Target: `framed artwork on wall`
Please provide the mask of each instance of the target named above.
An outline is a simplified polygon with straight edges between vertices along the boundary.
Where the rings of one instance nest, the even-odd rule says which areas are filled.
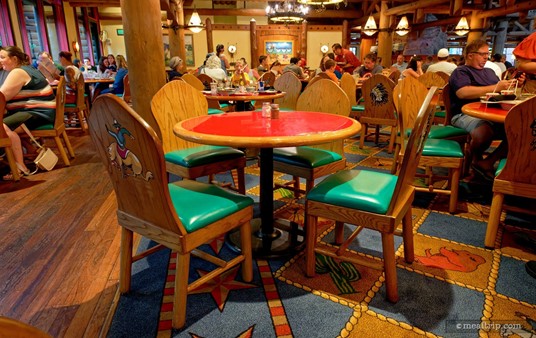
[[[194,67],[195,65],[195,61],[193,43],[193,35],[191,34],[185,34],[185,40],[186,58],[185,62],[187,67]]]
[[[293,41],[271,40],[265,40],[264,45],[264,51],[265,55],[269,56],[272,63],[276,60],[283,64],[287,64],[290,62],[290,58],[294,56],[295,52],[294,47],[295,47]]]

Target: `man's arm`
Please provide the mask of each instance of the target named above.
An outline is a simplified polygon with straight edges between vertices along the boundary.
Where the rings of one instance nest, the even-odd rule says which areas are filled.
[[[501,80],[496,85],[480,86],[465,86],[461,88],[456,91],[456,95],[461,99],[475,99],[486,94],[486,93],[497,92],[510,88],[513,88],[512,80]]]

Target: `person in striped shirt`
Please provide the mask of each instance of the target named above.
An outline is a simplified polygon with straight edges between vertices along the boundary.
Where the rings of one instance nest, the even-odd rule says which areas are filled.
[[[19,170],[27,176],[31,173],[24,163],[22,147],[20,138],[17,133],[19,128],[23,123],[31,130],[43,125],[54,123],[56,108],[56,104],[54,92],[43,75],[36,69],[30,66],[28,56],[19,48],[15,46],[7,46],[0,49],[0,63],[9,74],[0,88],[0,92],[4,94],[6,101],[6,113],[4,117],[4,128],[11,141],[14,154]],[[3,177],[4,180],[9,180],[13,178],[12,174],[8,174]]]

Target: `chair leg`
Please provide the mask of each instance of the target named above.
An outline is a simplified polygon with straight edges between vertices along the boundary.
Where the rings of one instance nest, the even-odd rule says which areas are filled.
[[[391,132],[389,144],[388,148],[388,152],[390,155],[393,151],[394,146],[396,138],[397,130],[396,131],[396,126],[392,126],[391,128]]]
[[[457,209],[458,196],[459,188],[459,181],[461,173],[462,168],[453,168],[455,169],[451,169],[452,174],[451,176],[451,180],[450,184],[451,184],[450,190],[449,211],[451,213],[456,213]]]
[[[119,289],[120,293],[126,293],[130,291],[131,283],[132,264],[133,244],[133,232],[126,228],[122,227],[121,232],[120,259],[120,274]]]
[[[245,180],[245,168],[241,167],[236,169],[238,182],[237,181],[238,187],[238,192],[243,195],[247,194],[246,193]]]
[[[414,244],[413,233],[412,210],[411,206],[404,216],[402,223],[403,223],[403,233],[404,253],[404,257],[406,262],[411,264],[414,260]]]
[[[4,147],[5,151],[8,162],[11,172],[13,176],[13,181],[20,181],[20,175],[19,170],[16,164],[15,158],[12,150],[11,147]]]
[[[365,139],[367,134],[368,125],[366,123],[362,123],[362,127],[360,137],[359,147],[361,150],[364,146]]]
[[[314,216],[307,215],[306,241],[306,253],[305,257],[306,263],[306,275],[309,277],[315,277],[315,268],[316,262],[315,253],[314,249],[316,244],[317,228],[317,223],[318,217]]]
[[[307,179],[306,182],[306,187],[305,192],[306,194],[311,190],[314,188],[314,180],[313,178],[311,179]]]
[[[335,240],[334,240],[336,245],[341,245],[344,241],[344,222],[342,222],[336,221],[335,234]]]
[[[240,231],[241,251],[244,256],[244,260],[242,263],[242,277],[245,282],[249,282],[253,279],[252,260],[252,246],[251,237],[252,235],[251,230],[251,226],[250,222],[246,222],[240,227]]]
[[[504,198],[504,194],[496,192],[493,195],[489,218],[488,221],[485,238],[485,242],[484,244],[486,248],[494,248],[499,224],[501,215]]]
[[[64,130],[62,133],[63,139],[68,151],[70,158],[75,158],[75,155],[74,150],[71,144],[70,143],[67,133]]]
[[[57,137],[54,137],[58,150],[63,161],[66,166],[70,166],[70,162],[66,153],[62,142],[59,136],[55,136]]]
[[[293,186],[294,198],[299,199],[300,197],[300,177],[298,176],[293,176]]]
[[[394,246],[394,233],[382,233],[382,245],[384,261],[384,267],[386,290],[387,300],[395,304],[398,300],[397,278],[396,265],[396,260]]]
[[[186,310],[188,290],[188,278],[190,262],[190,253],[177,253],[176,266],[176,271],[173,302],[173,309],[172,328],[179,329],[185,325],[186,319]]]

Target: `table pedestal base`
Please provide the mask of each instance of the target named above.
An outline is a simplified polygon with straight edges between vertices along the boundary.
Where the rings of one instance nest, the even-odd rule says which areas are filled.
[[[261,224],[260,219],[256,218],[251,221],[252,227],[252,249],[254,258],[275,258],[294,254],[303,249],[305,243],[304,238],[303,231],[299,229],[297,223],[283,219],[274,219],[274,231],[270,234],[263,234],[261,231]],[[226,243],[235,251],[240,252],[240,232],[236,231],[228,234]]]

